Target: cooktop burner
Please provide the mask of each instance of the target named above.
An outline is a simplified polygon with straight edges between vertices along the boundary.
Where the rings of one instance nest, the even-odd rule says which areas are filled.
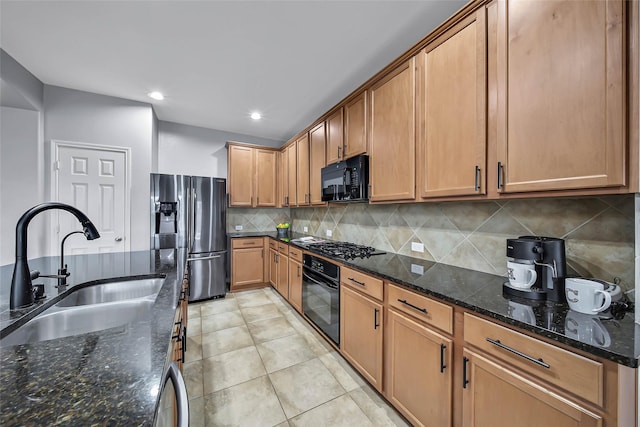
[[[370,256],[383,254],[386,252],[379,251],[372,247],[345,242],[340,242],[327,241],[319,243],[312,243],[308,245],[309,248],[328,256],[345,259],[347,260],[357,258],[369,258]]]

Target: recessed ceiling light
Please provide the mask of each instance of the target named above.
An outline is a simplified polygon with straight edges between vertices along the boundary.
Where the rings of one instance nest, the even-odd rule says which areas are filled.
[[[153,92],[148,93],[148,96],[153,99],[158,100],[162,100],[164,99],[164,95],[161,93],[157,91],[153,91]]]
[[[261,114],[257,112],[252,112],[250,116],[252,120],[260,120],[262,116],[261,115]]]

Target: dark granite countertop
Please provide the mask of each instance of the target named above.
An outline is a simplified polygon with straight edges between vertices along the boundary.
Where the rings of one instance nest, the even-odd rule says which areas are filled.
[[[334,259],[343,264],[413,290],[435,297],[516,327],[545,337],[597,356],[634,368],[638,367],[638,358],[640,354],[640,326],[634,322],[633,313],[627,313],[622,320],[606,319],[611,317],[607,310],[598,317],[582,314],[569,309],[568,305],[548,302],[539,303],[513,298],[507,298],[502,295],[502,285],[507,278],[499,276],[396,254],[388,253],[374,256],[367,259]],[[267,236],[275,238],[276,233],[235,233],[230,237],[244,237]],[[312,252],[308,247],[292,240],[290,243]],[[305,235],[292,232],[291,239],[297,239]]]
[[[55,279],[36,279],[36,283],[45,283],[45,299],[27,313],[20,316],[12,316],[8,309],[12,265],[0,267],[0,334],[4,335],[47,307],[54,304],[74,287],[112,278],[165,276],[165,281],[149,312],[126,325],[97,332],[33,343],[0,348],[0,425],[153,425],[157,396],[168,352],[186,256],[183,251],[152,251],[83,255],[65,257],[71,273],[66,291],[60,295],[55,287]],[[44,274],[57,271],[59,257],[48,257],[28,261],[30,270],[38,269]]]

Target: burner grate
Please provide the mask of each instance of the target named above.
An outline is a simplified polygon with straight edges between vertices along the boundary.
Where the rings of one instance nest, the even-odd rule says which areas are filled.
[[[310,248],[328,256],[350,260],[348,259],[363,258],[368,258],[373,255],[385,254],[382,252],[378,251],[374,248],[369,246],[361,245],[345,242],[323,242],[321,243],[313,243],[308,246]]]

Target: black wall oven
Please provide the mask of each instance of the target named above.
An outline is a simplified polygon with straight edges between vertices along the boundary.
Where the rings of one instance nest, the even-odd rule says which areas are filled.
[[[303,259],[302,304],[303,314],[339,347],[340,343],[340,270],[339,266],[323,259],[304,253]]]

